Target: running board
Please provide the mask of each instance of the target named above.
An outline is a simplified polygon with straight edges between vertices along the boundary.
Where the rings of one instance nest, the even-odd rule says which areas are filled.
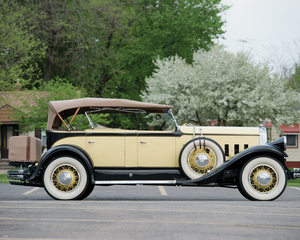
[[[176,184],[176,180],[164,180],[160,181],[158,180],[150,181],[152,180],[136,181],[123,181],[117,180],[119,181],[95,181],[95,185],[161,185],[174,185]]]

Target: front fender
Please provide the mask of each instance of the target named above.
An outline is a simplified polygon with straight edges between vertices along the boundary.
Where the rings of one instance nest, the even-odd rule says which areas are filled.
[[[260,145],[249,148],[240,153],[235,156],[230,160],[211,172],[203,176],[196,179],[177,181],[178,184],[195,184],[195,183],[199,185],[213,183],[220,179],[222,179],[224,170],[231,169],[241,169],[244,164],[250,159],[256,156],[261,156],[261,155],[274,157],[280,161],[284,166],[285,158],[289,156],[282,150],[274,145],[270,145],[266,144],[267,145]]]
[[[70,145],[59,145],[61,146],[57,146],[50,149],[44,154],[35,171],[32,175],[28,180],[29,181],[30,181],[37,177],[39,173],[42,169],[48,160],[55,156],[57,156],[59,152],[62,152],[61,156],[62,155],[68,155],[68,153],[72,153],[73,155],[78,156],[83,160],[86,165],[89,172],[91,179],[91,181],[94,185],[94,178],[93,167],[91,163],[90,159],[87,153],[82,149],[76,146],[77,147]]]

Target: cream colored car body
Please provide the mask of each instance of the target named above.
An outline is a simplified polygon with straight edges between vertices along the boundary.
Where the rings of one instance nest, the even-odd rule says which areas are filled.
[[[194,127],[181,126],[179,131],[183,132],[181,136],[172,135],[173,131],[147,131],[127,130],[106,128],[85,130],[85,137],[68,137],[57,141],[52,147],[63,145],[72,145],[85,151],[89,156],[94,167],[166,167],[168,168],[179,167],[179,159],[180,151],[186,143],[194,138]],[[255,127],[195,127],[195,137],[200,137],[202,131],[202,135],[216,141],[222,148],[225,153],[225,145],[228,145],[228,155],[225,160],[228,160],[236,154],[234,151],[238,144],[239,152],[243,151],[245,147],[249,148],[260,144],[260,135],[259,128]],[[107,136],[108,133],[119,133],[123,136]],[[105,136],[86,136],[90,133],[97,134],[105,134]]]

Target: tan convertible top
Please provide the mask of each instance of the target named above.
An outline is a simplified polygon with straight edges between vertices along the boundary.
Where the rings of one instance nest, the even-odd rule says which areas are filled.
[[[58,114],[65,118],[75,114],[76,110],[78,114],[82,114],[86,111],[92,110],[91,108],[112,108],[135,109],[139,109],[143,110],[147,112],[156,113],[160,113],[164,112],[164,109],[172,109],[172,106],[166,105],[154,104],[135,101],[122,99],[97,98],[80,98],[82,99],[77,99],[57,101],[49,101],[49,109],[47,126],[47,130],[51,130],[54,123],[58,123],[57,125],[61,124],[61,120],[58,116]],[[108,110],[101,111],[102,113],[109,112],[114,112],[110,109],[106,109]]]

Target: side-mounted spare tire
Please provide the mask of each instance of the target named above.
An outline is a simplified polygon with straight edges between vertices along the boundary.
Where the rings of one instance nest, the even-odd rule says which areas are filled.
[[[182,149],[179,157],[179,161],[180,167],[182,171],[187,177],[191,179],[195,179],[200,177],[219,167],[224,163],[225,159],[224,153],[222,149],[218,143],[211,139],[202,137],[199,137],[188,142]]]
[[[47,166],[44,171],[43,178],[43,184],[46,191],[52,198],[59,200],[80,200],[85,198],[93,191],[94,185],[91,183],[89,174],[87,169],[85,165],[78,159],[72,156],[64,156],[53,159]]]

